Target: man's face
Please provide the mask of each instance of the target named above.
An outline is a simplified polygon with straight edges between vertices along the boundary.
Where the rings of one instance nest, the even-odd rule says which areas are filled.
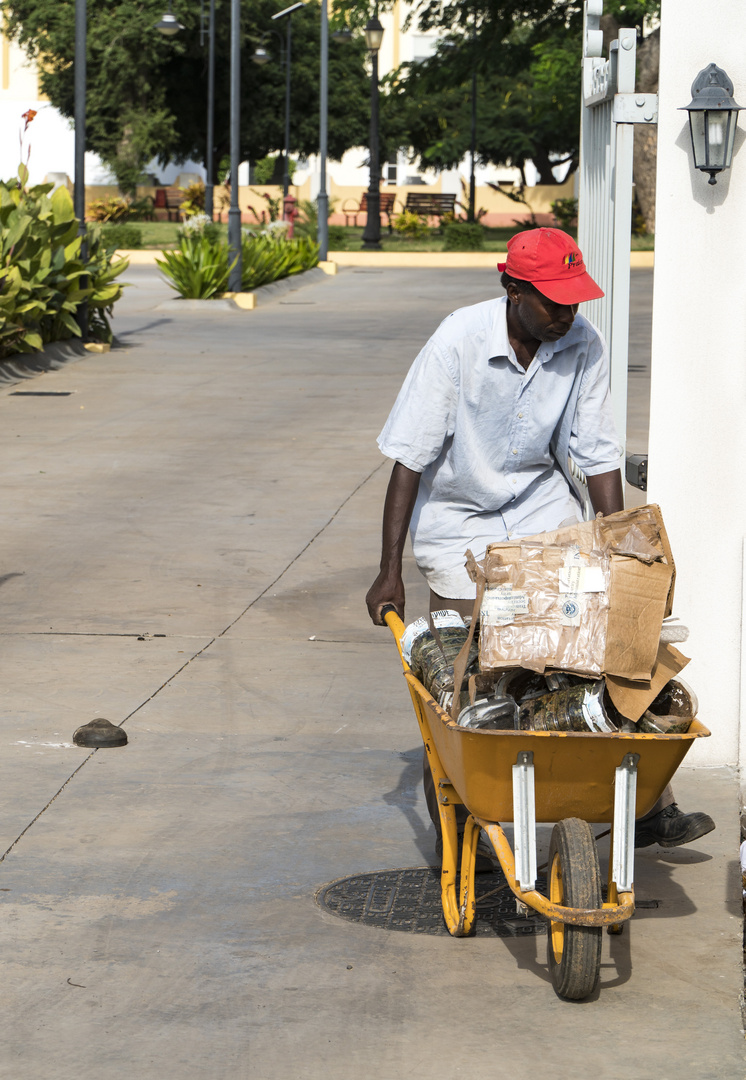
[[[522,328],[529,336],[541,342],[554,342],[565,336],[571,327],[578,309],[578,305],[566,305],[555,303],[533,288],[525,292],[520,291],[511,285],[508,290],[509,299],[514,308],[517,319]]]

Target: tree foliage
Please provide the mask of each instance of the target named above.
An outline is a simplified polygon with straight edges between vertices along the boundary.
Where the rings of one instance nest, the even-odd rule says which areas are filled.
[[[172,38],[165,38],[153,28],[165,10],[163,0],[88,0],[86,147],[97,152],[113,169],[123,190],[131,191],[149,159],[206,160],[207,43],[200,44],[199,4],[178,0],[172,9],[185,29]],[[242,6],[241,157],[256,160],[284,148],[285,73],[280,64],[281,47],[271,15],[284,6],[280,0],[244,0]],[[41,89],[66,118],[74,115],[74,0],[1,0],[7,34],[16,39],[39,65]],[[307,155],[318,150],[319,104],[319,0],[311,0],[293,15],[293,42],[291,72],[291,152]],[[361,41],[345,47],[330,41],[329,86],[329,154],[337,159],[347,148],[367,142],[369,85],[364,66],[364,47]],[[229,150],[230,0],[216,0],[215,163]],[[261,68],[250,61],[257,45],[265,44],[274,60]],[[284,44],[285,20],[279,27]]]
[[[522,170],[527,159],[534,161],[542,183],[554,183],[553,167],[564,163],[571,171],[577,166],[579,149],[582,3],[577,0],[421,0],[411,15],[421,30],[439,30],[444,33],[435,56],[423,62],[405,65],[387,79],[382,109],[385,137],[400,148],[411,147],[425,164],[436,168],[454,167],[470,149],[472,78],[476,72],[477,121],[476,148],[479,163],[512,164]],[[606,0],[605,9],[620,25],[639,26],[659,12],[660,0]],[[359,10],[355,0],[340,0],[353,6],[348,18],[353,23]]]

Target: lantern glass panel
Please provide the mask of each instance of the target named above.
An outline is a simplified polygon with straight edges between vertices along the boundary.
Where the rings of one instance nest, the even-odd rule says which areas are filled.
[[[383,32],[383,27],[376,27],[366,26],[365,31],[366,42],[367,46],[370,51],[376,51],[380,50],[384,31]]]
[[[689,111],[689,117],[695,167],[699,169],[706,168],[707,164],[706,142],[705,135],[705,119],[706,113],[703,111]]]
[[[724,163],[726,169],[731,166],[735,137],[737,122],[737,112],[733,111],[728,111],[728,123],[725,147],[725,156]]]
[[[727,143],[726,139],[728,126],[729,112],[725,110],[721,111],[708,111],[704,113],[707,137],[708,157],[707,165],[712,168],[722,170],[725,166],[725,160]]]

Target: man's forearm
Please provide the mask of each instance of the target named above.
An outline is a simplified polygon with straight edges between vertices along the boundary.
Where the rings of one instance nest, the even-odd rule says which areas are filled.
[[[403,552],[420,482],[420,474],[411,470],[397,461],[393,469],[387,492],[384,506],[382,540],[381,571],[401,571]]]
[[[386,604],[392,604],[403,619],[405,598],[402,576],[402,562],[403,552],[420,482],[420,474],[397,462],[394,466],[388,488],[384,508],[380,572],[367,594],[366,601],[371,618],[375,624],[381,625],[381,609]]]
[[[609,472],[587,477],[588,490],[592,506],[595,514],[601,513],[606,516],[624,509],[623,489],[620,469],[616,469]]]

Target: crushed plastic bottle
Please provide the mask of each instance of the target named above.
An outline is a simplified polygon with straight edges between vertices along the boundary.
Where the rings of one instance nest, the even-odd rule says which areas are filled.
[[[609,718],[603,702],[605,682],[601,679],[593,682],[586,681],[526,700],[519,708],[518,724],[521,730],[593,732],[612,732],[617,730],[616,724]]]
[[[463,620],[456,611],[433,612],[432,619],[440,637],[439,645],[424,618],[411,625],[417,629],[411,636],[409,663],[412,671],[430,693],[442,704],[446,699],[445,695],[454,693],[454,662],[466,641],[469,632]],[[465,675],[465,679],[478,672],[478,641],[472,640]],[[404,650],[404,636],[401,644]],[[405,636],[410,631],[408,626]]]
[[[467,704],[460,712],[458,718],[458,726],[472,729],[489,730],[515,730],[517,726],[518,709],[514,700],[507,697],[491,697],[475,700],[474,704]]]
[[[644,733],[661,734],[683,734],[687,732],[698,710],[698,700],[693,690],[681,679],[673,679],[666,684],[637,723],[637,730]]]

